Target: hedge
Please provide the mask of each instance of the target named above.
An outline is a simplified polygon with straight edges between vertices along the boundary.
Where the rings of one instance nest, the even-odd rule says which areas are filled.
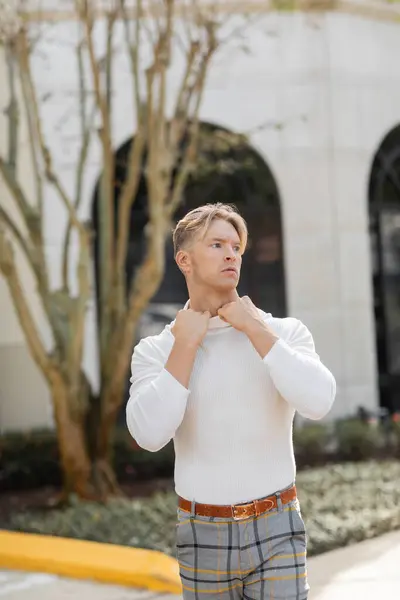
[[[356,419],[348,419],[328,425],[312,422],[303,427],[294,429],[294,449],[298,469],[339,462],[363,461],[371,459],[400,458],[400,425],[399,421],[387,422],[381,425]],[[13,433],[0,436],[0,486],[2,490],[19,490],[36,488],[44,485],[58,486],[62,483],[57,442],[54,431],[33,431],[25,433]],[[114,447],[114,464],[117,476],[121,483],[163,477],[172,478],[174,469],[174,452],[172,442],[158,453],[151,453],[138,448],[125,430],[119,430],[115,436]]]
[[[31,431],[33,432],[7,434],[0,437],[0,486],[2,490],[24,490],[46,486],[60,486],[62,481],[57,440],[54,431]],[[174,451],[172,442],[158,453],[150,453],[137,447],[127,433],[119,431],[114,441],[113,460],[118,480],[124,482],[153,479],[159,477],[172,477],[174,466]]]
[[[394,460],[381,462],[373,461],[333,465],[301,471],[297,477],[297,485],[303,516],[307,527],[309,556],[314,555],[382,534],[400,527],[400,463]],[[160,550],[169,554],[174,555],[176,512],[176,497],[174,493],[162,493],[148,499],[137,500],[115,499],[104,505],[76,502],[64,510],[55,510],[11,515],[6,527],[11,530],[60,536]]]

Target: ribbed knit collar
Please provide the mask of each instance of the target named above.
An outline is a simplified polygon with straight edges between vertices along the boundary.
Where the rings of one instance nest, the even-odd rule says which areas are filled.
[[[210,318],[208,329],[215,329],[227,327],[231,327],[231,325],[222,320],[219,316],[215,316]],[[262,310],[258,308],[259,309],[257,309],[265,321],[272,319],[272,315],[271,313],[267,313]],[[189,299],[184,306],[185,310],[189,308],[190,303]]]
[[[208,329],[214,329],[227,327],[231,327],[231,325],[222,320],[219,316],[214,316],[216,317],[211,317],[209,321]],[[185,310],[189,308],[190,302],[191,301],[187,301],[184,307]]]

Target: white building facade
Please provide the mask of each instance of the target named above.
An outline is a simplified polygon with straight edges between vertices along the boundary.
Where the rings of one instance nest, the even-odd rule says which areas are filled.
[[[234,131],[252,132],[250,140],[273,174],[280,198],[286,314],[302,319],[312,332],[319,355],[335,375],[338,386],[337,399],[329,419],[353,414],[360,406],[376,411],[382,402],[382,381],[396,379],[396,341],[395,337],[396,307],[397,264],[395,258],[391,269],[394,294],[386,293],[382,279],[385,263],[395,256],[396,212],[394,201],[381,220],[378,238],[370,217],[372,166],[386,136],[400,125],[400,25],[385,20],[369,19],[336,12],[323,14],[275,13],[266,15],[246,31],[248,51],[221,51],[211,68],[200,119]],[[4,281],[0,278],[0,427],[2,431],[52,426],[52,409],[46,384],[30,356]],[[42,91],[56,90],[43,109],[46,132],[55,156],[55,164],[66,186],[72,186],[79,139],[76,114],[68,117],[69,95],[76,77],[76,64],[71,61],[69,49],[58,41],[72,39],[71,23],[58,23],[43,43],[43,56],[34,72]],[[64,210],[49,190],[45,206],[47,255],[54,288],[60,284],[61,245],[65,224]],[[126,65],[121,63],[116,73],[114,140],[116,149],[134,133],[130,96],[126,83]],[[85,368],[95,383],[96,379],[95,299],[88,310]],[[99,153],[94,150],[90,158],[82,215],[91,216],[94,188],[101,169]],[[20,166],[25,190],[34,184],[22,133]],[[23,270],[24,285],[37,315],[34,286],[27,269]],[[381,249],[377,266],[371,251],[372,235]],[[0,180],[1,203],[11,204]],[[8,100],[1,85],[0,98],[2,107]],[[385,321],[380,317],[379,302],[384,303]],[[7,78],[4,65],[0,67],[0,80]],[[3,124],[0,131],[2,149],[5,141]],[[392,236],[383,237],[385,222]],[[396,159],[385,170],[395,171]],[[44,325],[41,331],[45,339],[49,335]],[[384,169],[375,176],[385,178]],[[381,337],[377,347],[377,327]],[[380,352],[390,355],[384,361]]]

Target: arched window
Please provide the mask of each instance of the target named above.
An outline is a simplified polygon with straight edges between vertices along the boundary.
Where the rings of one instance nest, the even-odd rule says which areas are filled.
[[[235,204],[247,222],[249,230],[249,246],[244,258],[239,293],[249,295],[258,307],[279,317],[286,317],[286,306],[283,243],[280,200],[277,186],[271,171],[261,156],[244,141],[237,141],[234,134],[214,125],[203,123],[199,146],[198,175],[191,178],[185,190],[183,199],[174,216],[175,222],[190,210],[202,204],[221,202]],[[160,332],[166,323],[170,322],[187,300],[186,284],[174,261],[172,239],[166,241],[166,266],[163,280],[140,322],[136,340],[132,340],[132,346],[142,337]],[[130,219],[130,234],[126,265],[126,276],[128,283],[142,261],[145,251],[145,239],[143,231],[148,219],[146,181],[142,176],[137,197],[132,208]],[[132,140],[128,140],[116,151],[116,173],[115,206],[117,212],[121,185],[117,182],[124,182],[128,157]],[[98,190],[97,185],[93,205],[93,224],[96,234],[94,238],[95,271],[98,276],[98,237],[99,233],[97,212]]]
[[[387,135],[375,155],[371,171],[369,187],[369,218],[373,273],[374,309],[376,328],[376,337],[381,405],[391,412],[400,410],[400,125]]]

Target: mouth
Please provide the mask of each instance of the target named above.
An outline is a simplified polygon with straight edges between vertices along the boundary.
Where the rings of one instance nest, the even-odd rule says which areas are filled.
[[[229,268],[225,268],[222,272],[227,273],[232,273],[236,275],[238,274],[238,270],[234,267],[227,267]]]

